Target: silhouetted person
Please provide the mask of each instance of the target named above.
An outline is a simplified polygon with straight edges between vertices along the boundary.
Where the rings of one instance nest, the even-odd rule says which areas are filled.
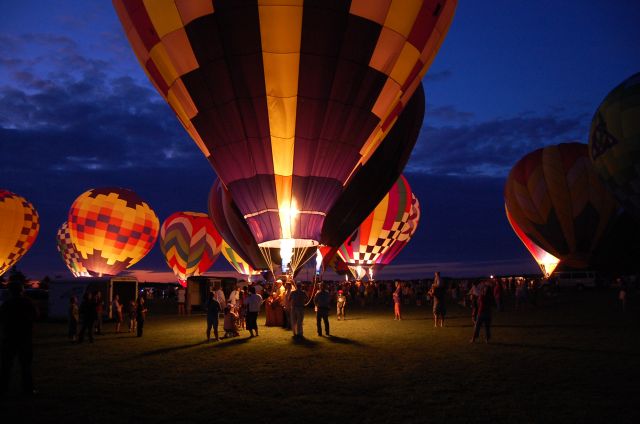
[[[37,309],[31,300],[23,296],[23,283],[14,281],[9,284],[9,289],[11,296],[0,308],[0,321],[3,326],[3,336],[1,354],[2,363],[0,374],[0,397],[7,391],[14,359],[17,355],[21,368],[23,393],[27,395],[35,395],[32,372],[33,348],[32,340],[34,323],[38,315]]]
[[[145,301],[143,296],[139,296],[137,301],[136,310],[137,332],[137,337],[142,337],[143,333],[144,322],[146,318],[146,314],[148,310],[146,306]]]
[[[78,343],[83,343],[85,332],[88,334],[89,342],[93,344],[94,338],[94,326],[97,318],[96,305],[91,292],[85,292],[82,302],[79,309],[81,321],[81,327],[78,338]]]
[[[207,342],[209,342],[211,338],[211,330],[213,327],[214,333],[214,340],[217,341],[219,340],[218,329],[218,322],[219,314],[221,310],[221,306],[216,297],[214,292],[209,292],[207,301],[206,305],[207,317],[207,325],[206,332]]]
[[[309,299],[306,293],[300,284],[296,289],[297,290],[292,291],[290,296],[291,308],[291,322],[293,333],[293,338],[300,339],[304,338],[303,329],[304,314],[305,306],[309,300]]]
[[[478,313],[474,328],[474,332],[470,343],[474,343],[479,336],[480,330],[483,325],[485,328],[485,342],[489,343],[491,336],[491,329],[492,309],[494,302],[492,290],[490,286],[484,285],[478,298]]]
[[[320,289],[314,297],[314,304],[316,309],[316,313],[317,329],[318,336],[322,336],[322,332],[321,321],[325,322],[324,323],[325,335],[330,337],[330,330],[328,317],[330,305],[331,297],[324,284],[325,283],[320,283]]]

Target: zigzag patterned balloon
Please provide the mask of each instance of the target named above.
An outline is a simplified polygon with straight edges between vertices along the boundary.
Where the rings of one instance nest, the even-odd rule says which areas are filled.
[[[14,265],[30,248],[34,243],[39,231],[39,217],[32,204],[22,197],[7,190],[0,189],[0,276]]]
[[[74,277],[87,277],[92,276],[82,264],[81,259],[82,259],[71,239],[71,235],[69,231],[68,223],[65,221],[58,230],[56,236],[56,247],[63,261]]]
[[[172,270],[182,285],[186,284],[186,280],[191,276],[197,276],[203,274],[215,263],[222,248],[222,239],[207,214],[194,212],[176,212],[164,221],[160,230],[160,247],[167,264]]]
[[[249,276],[256,275],[260,275],[260,271],[255,270],[244,260],[223,240],[222,245],[221,251],[223,255],[229,263],[238,273]]]

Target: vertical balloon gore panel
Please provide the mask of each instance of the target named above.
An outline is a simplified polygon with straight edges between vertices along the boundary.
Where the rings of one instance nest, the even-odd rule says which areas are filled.
[[[231,194],[259,245],[285,239],[319,241],[326,216],[340,195],[347,179],[370,160],[398,119],[431,63],[445,36],[457,4],[456,0],[428,0],[407,2],[403,0],[334,2],[297,1],[284,3],[227,1],[205,2],[141,2],[137,0],[114,0],[114,6],[136,55],[154,85],[175,111],[180,121],[208,159]],[[297,210],[295,223],[289,218],[292,210]]]
[[[0,276],[2,275],[20,260],[31,247],[35,241],[40,229],[38,213],[30,202],[21,196],[4,189],[0,189]]]

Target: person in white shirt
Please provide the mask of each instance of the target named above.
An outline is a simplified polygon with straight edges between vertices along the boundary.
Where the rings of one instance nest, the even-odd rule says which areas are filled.
[[[230,303],[229,304],[235,307],[239,299],[239,292],[237,288],[237,287],[230,293],[228,301]]]
[[[220,286],[218,288],[215,292],[215,297],[219,304],[220,304],[221,310],[225,310],[224,309],[226,306],[226,299],[223,291]]]
[[[246,323],[246,327],[250,333],[250,337],[256,337],[259,335],[258,332],[257,319],[263,299],[261,296],[256,294],[256,288],[253,286],[249,286],[249,295],[245,298],[244,303],[247,309]]]

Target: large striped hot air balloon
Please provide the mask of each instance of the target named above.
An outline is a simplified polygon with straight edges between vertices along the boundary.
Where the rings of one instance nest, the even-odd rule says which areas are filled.
[[[0,275],[4,274],[11,267],[29,250],[35,241],[39,231],[39,217],[37,212],[31,203],[24,198],[7,190],[0,189]]]
[[[518,237],[532,256],[540,268],[545,277],[549,277],[558,265],[560,260],[543,249],[531,240],[518,225],[511,216],[508,209],[505,204],[505,212],[510,225]]]
[[[349,238],[338,248],[337,253],[346,264],[356,278],[362,278],[367,272],[371,272],[378,259],[400,236],[409,226],[409,219],[411,215],[412,201],[412,191],[405,177],[401,176],[389,192]]]
[[[256,275],[260,275],[262,271],[253,269],[245,260],[243,260],[223,239],[221,251],[223,255],[229,263],[239,274],[246,275],[249,281],[251,281],[251,277]]]
[[[436,54],[452,20],[457,0],[330,0],[176,1],[113,0],[114,5],[132,47],[146,73],[209,161],[230,193],[260,247],[281,249],[286,259],[294,248],[318,245],[325,218],[352,176],[371,158],[413,94]]]
[[[82,264],[81,257],[71,240],[71,235],[69,229],[68,223],[65,221],[58,230],[56,234],[56,247],[63,261],[74,277],[89,277],[91,276],[87,269]]]
[[[115,275],[138,262],[151,250],[157,238],[159,226],[159,221],[154,211],[133,191],[121,188],[96,188],[83,193],[74,201],[69,212],[68,220],[71,239],[81,256],[83,265],[91,272],[98,275]]]
[[[616,212],[617,206],[615,199],[600,180],[589,158],[587,145],[578,143],[566,143],[546,147],[531,152],[518,161],[509,174],[505,188],[505,204],[513,221],[529,239],[545,251],[559,259],[567,266],[582,268],[588,266],[597,247]]]
[[[421,215],[420,204],[416,196],[412,192],[411,201],[411,211],[407,223],[399,234],[397,234],[397,237],[387,249],[380,255],[376,261],[376,269],[381,270],[384,266],[389,265],[406,246],[409,242],[417,230]]]
[[[598,173],[613,191],[618,201],[631,213],[640,220],[640,72],[625,80],[606,96],[593,117],[590,134],[589,145],[590,156]]]
[[[186,285],[188,277],[202,275],[214,264],[222,248],[222,238],[209,218],[208,214],[193,212],[176,212],[167,218],[161,226],[159,244],[167,264],[172,270],[182,285]]]

